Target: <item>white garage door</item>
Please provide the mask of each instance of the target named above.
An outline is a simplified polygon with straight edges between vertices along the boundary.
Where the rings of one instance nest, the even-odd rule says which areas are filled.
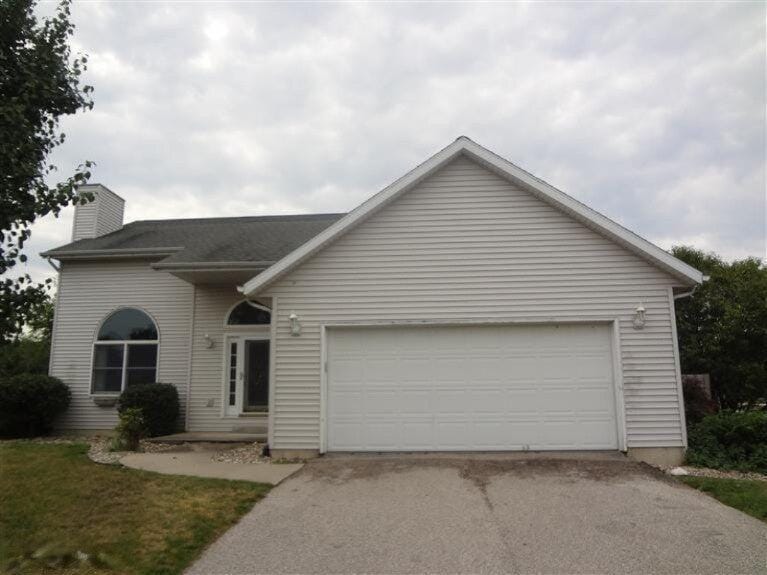
[[[607,325],[550,325],[516,327],[500,326],[332,328],[328,330],[327,419],[327,445],[329,451],[368,451],[614,449],[618,448],[610,330]]]

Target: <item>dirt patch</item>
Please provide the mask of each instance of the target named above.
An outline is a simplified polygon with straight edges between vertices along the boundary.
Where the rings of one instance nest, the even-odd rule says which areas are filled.
[[[462,458],[418,457],[363,456],[359,457],[327,457],[310,461],[301,472],[315,479],[336,483],[378,478],[383,475],[401,473],[420,468],[455,469],[463,479],[471,481],[484,493],[494,477],[504,475],[528,478],[543,475],[554,475],[573,482],[585,479],[596,481],[623,481],[635,475],[650,475],[665,481],[669,479],[666,475],[650,466],[625,459],[588,460],[544,457],[527,459],[512,458],[508,459],[472,457]]]

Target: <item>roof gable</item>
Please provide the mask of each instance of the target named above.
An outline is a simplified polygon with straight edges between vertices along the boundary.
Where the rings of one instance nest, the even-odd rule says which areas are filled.
[[[550,185],[465,137],[461,137],[363,203],[351,212],[287,255],[239,288],[245,295],[252,295],[265,288],[315,254],[350,229],[396,199],[461,154],[527,190],[543,201],[555,207],[611,240],[626,248],[680,280],[683,285],[693,285],[702,282],[704,276],[700,272],[660,248]]]

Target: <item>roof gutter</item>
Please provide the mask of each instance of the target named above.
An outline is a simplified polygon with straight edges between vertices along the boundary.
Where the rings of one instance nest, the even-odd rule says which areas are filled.
[[[710,276],[702,275],[702,281],[700,284],[696,284],[689,290],[685,292],[681,292],[673,296],[673,299],[676,300],[692,296],[698,287],[704,282],[710,279]]]
[[[273,261],[227,261],[217,262],[158,262],[151,264],[152,268],[157,270],[178,271],[206,271],[229,270],[241,270],[245,271],[266,269],[274,263]]]
[[[177,253],[183,250],[183,247],[164,247],[160,248],[139,248],[117,249],[72,250],[64,251],[58,251],[54,250],[40,253],[41,256],[47,258],[54,258],[58,260],[94,259],[152,257],[169,256]]]

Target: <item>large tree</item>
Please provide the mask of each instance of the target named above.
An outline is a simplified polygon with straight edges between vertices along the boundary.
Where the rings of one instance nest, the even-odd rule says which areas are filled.
[[[22,250],[31,233],[30,226],[35,220],[50,213],[58,215],[61,209],[79,199],[75,188],[89,180],[91,161],[83,162],[71,176],[54,179],[56,168],[49,160],[50,153],[66,139],[59,127],[59,118],[92,108],[92,87],[81,83],[81,76],[86,67],[86,55],[72,55],[68,44],[74,28],[70,20],[70,0],[62,0],[53,15],[40,21],[35,14],[35,0],[0,0],[0,345],[17,338],[30,319],[37,317],[48,302],[47,290],[51,282],[34,283],[28,274],[18,272],[14,268],[28,259]]]
[[[689,247],[676,247],[672,250],[674,255],[708,275],[709,279],[696,289],[691,297],[681,299],[676,302],[677,325],[682,369],[684,373],[710,373],[713,394],[722,407],[731,409],[761,407],[767,399],[767,269],[756,257],[727,263],[715,254],[706,253]]]

